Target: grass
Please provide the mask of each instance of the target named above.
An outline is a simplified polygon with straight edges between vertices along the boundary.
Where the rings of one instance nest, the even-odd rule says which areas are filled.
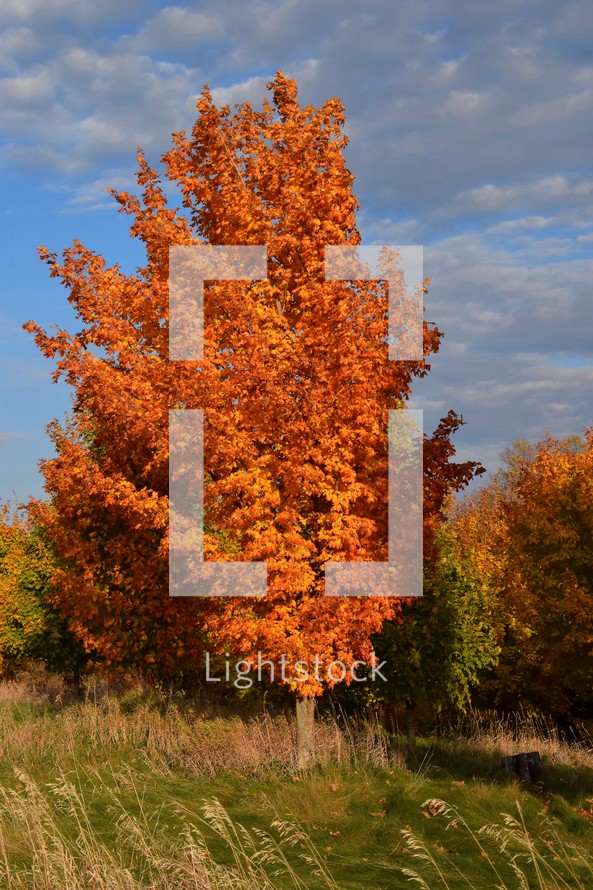
[[[115,697],[96,686],[82,703],[66,702],[60,689],[12,683],[0,685],[0,886],[9,890],[139,890],[229,890],[389,888],[420,887],[561,890],[593,887],[593,767],[589,741],[570,746],[557,738],[532,735],[535,727],[486,723],[478,714],[461,735],[452,728],[436,740],[421,740],[415,757],[407,758],[375,723],[322,721],[317,729],[319,762],[306,772],[297,770],[294,754],[294,726],[283,717],[244,720],[203,714],[186,702],[168,704],[155,694],[133,692]],[[537,748],[545,752],[543,783],[526,788],[499,772],[499,755]]]

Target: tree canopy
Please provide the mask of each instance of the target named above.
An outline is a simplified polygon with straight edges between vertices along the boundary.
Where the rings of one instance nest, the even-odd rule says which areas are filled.
[[[518,442],[506,453],[502,472],[485,488],[470,498],[457,519],[458,533],[473,544],[475,564],[498,592],[502,653],[493,684],[499,704],[512,708],[525,701],[556,714],[567,714],[592,704],[593,678],[593,432],[586,429],[584,438],[572,436],[558,441],[549,436],[529,448]]]
[[[357,282],[327,281],[324,274],[324,246],[360,243],[352,176],[344,161],[343,106],[334,98],[317,108],[298,105],[296,84],[279,72],[271,84],[272,102],[255,111],[250,104],[216,107],[206,87],[197,102],[198,117],[191,133],[174,133],[172,149],[163,156],[166,177],[181,195],[181,208],[171,208],[158,173],[139,152],[139,195],[113,192],[121,211],[131,218],[130,234],[144,243],[147,263],[129,275],[77,241],[59,257],[43,247],[39,254],[65,288],[81,325],[77,332],[47,333],[31,322],[26,325],[44,354],[57,360],[56,373],[73,387],[73,410],[67,424],[50,426],[58,456],[42,464],[49,501],[35,506],[35,517],[55,545],[60,562],[52,577],[54,597],[89,651],[96,652],[107,666],[139,667],[166,677],[195,669],[205,648],[276,661],[282,652],[291,663],[317,655],[324,666],[337,659],[348,665],[371,654],[370,636],[401,609],[398,599],[383,597],[324,598],[323,564],[327,561],[387,559],[387,411],[405,406],[414,380],[429,372],[427,358],[438,350],[442,334],[433,323],[423,323],[423,361],[389,362],[387,342],[388,303],[386,280]],[[267,561],[269,590],[265,598],[175,599],[168,596],[168,409],[197,407],[205,411],[205,558]],[[171,246],[205,244],[267,246],[268,279],[248,282],[206,282],[204,290],[204,355],[201,361],[171,362],[168,351],[169,250]],[[478,468],[474,462],[454,463],[450,437],[462,420],[451,411],[425,443],[425,523],[427,551],[446,496],[466,483]],[[324,686],[313,679],[302,685],[291,675],[286,681],[303,695],[318,694]]]

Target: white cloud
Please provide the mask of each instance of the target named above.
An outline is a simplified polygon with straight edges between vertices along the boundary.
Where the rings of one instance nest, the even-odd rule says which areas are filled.
[[[517,231],[518,230],[539,230],[548,228],[556,222],[553,217],[532,215],[523,217],[516,219],[507,220],[492,226],[487,230],[492,234],[498,234]]]
[[[216,87],[211,91],[213,100],[217,105],[233,105],[248,102],[253,104],[260,103],[265,98],[270,98],[266,86],[273,78],[273,74],[268,75],[254,76],[225,87]],[[284,72],[286,76],[294,78],[302,90],[314,80],[318,67],[318,59],[308,59],[289,66]]]
[[[19,60],[29,56],[34,52],[37,47],[37,42],[30,28],[22,27],[9,27],[0,32],[0,70],[12,74],[18,74],[19,68]]]
[[[112,189],[119,191],[133,192],[137,184],[134,176],[124,169],[105,171],[104,175],[98,179],[83,183],[79,188],[67,190],[69,195],[65,208],[65,212],[88,212],[102,210],[114,210],[116,206],[113,197],[107,190]]]
[[[588,366],[570,368],[555,364],[559,356],[586,357],[590,348],[592,262],[584,258],[592,239],[593,189],[590,155],[590,113],[593,102],[593,67],[587,42],[589,9],[579,0],[543,0],[518,7],[513,0],[462,4],[458,10],[445,0],[403,4],[376,0],[364,7],[354,0],[253,0],[198,0],[166,5],[140,0],[4,0],[0,5],[0,36],[1,166],[63,190],[63,207],[70,211],[101,210],[111,202],[104,192],[106,184],[130,190],[137,146],[143,146],[154,163],[170,143],[170,132],[193,125],[196,95],[207,81],[218,103],[260,102],[277,68],[298,79],[302,101],[318,104],[334,94],[344,99],[350,143],[346,156],[363,209],[360,219],[366,242],[426,243],[425,274],[433,279],[426,312],[447,334],[427,381],[421,381],[414,395],[435,420],[450,407],[464,412],[469,425],[458,435],[463,455],[492,457],[516,436],[539,437],[548,423],[559,435],[579,431],[593,414],[592,378]]]
[[[63,27],[65,23],[69,23],[104,26],[113,22],[124,20],[131,15],[141,15],[146,8],[145,0],[127,0],[126,5],[117,0],[101,0],[100,4],[92,0],[2,0],[0,7],[0,21],[10,25],[24,23],[32,28],[45,29],[52,26]]]
[[[212,97],[214,102],[218,105],[231,105],[247,102],[255,103],[262,100],[266,93],[266,84],[270,79],[268,75],[250,77],[244,80],[225,87],[215,87],[212,91]]]
[[[84,4],[80,4],[75,0],[3,0],[1,11],[1,18],[6,21],[21,21],[28,22],[36,17],[44,14],[50,16],[57,15],[62,15],[75,12],[77,7]]]
[[[552,126],[560,124],[575,117],[576,115],[589,113],[593,107],[593,89],[586,89],[573,94],[565,95],[553,99],[535,103],[522,109],[513,115],[512,122],[517,126]]]
[[[512,212],[516,207],[527,208],[544,207],[552,203],[575,199],[579,200],[593,196],[593,179],[579,179],[562,174],[542,178],[532,182],[525,182],[510,186],[499,186],[489,183],[459,194],[455,200],[456,204],[466,209],[476,208],[480,210]]]
[[[193,79],[185,66],[152,60],[147,56],[123,53],[106,57],[94,50],[70,47],[44,63],[37,65],[24,75],[0,79],[0,94],[4,107],[3,125],[5,132],[12,135],[9,146],[5,146],[5,155],[12,164],[23,169],[56,168],[67,175],[76,175],[110,161],[126,158],[132,164],[138,145],[159,154],[170,145],[170,133],[191,122],[195,111]]]
[[[461,116],[472,115],[479,111],[483,112],[490,103],[490,97],[488,93],[482,92],[474,92],[466,90],[453,90],[439,110],[441,114],[452,114],[456,116]]]
[[[187,7],[177,6],[167,6],[145,22],[136,34],[128,35],[121,40],[128,51],[148,52],[155,55],[160,51],[178,50],[184,47],[197,48],[203,43],[222,37],[224,33],[224,23],[222,17],[201,12]]]
[[[579,258],[533,266],[506,247],[493,244],[486,235],[466,234],[440,240],[425,250],[425,272],[433,279],[426,301],[426,316],[445,331],[441,353],[432,359],[433,370],[427,379],[416,386],[414,394],[419,402],[441,402],[463,414],[468,424],[458,435],[465,458],[478,456],[493,470],[498,452],[516,437],[541,438],[546,428],[557,437],[580,432],[593,418],[593,353],[590,336],[592,261]],[[439,420],[436,412],[427,411],[428,426]]]
[[[0,80],[0,101],[7,106],[12,106],[18,108],[21,114],[31,108],[38,108],[46,103],[52,95],[52,85],[47,79],[45,69],[41,66],[36,66],[27,73],[28,74],[5,77]]]

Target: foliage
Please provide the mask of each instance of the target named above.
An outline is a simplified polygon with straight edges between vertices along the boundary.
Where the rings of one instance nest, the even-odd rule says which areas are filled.
[[[473,565],[465,549],[448,526],[440,528],[435,537],[437,559],[426,567],[423,598],[407,600],[399,617],[394,621],[386,622],[375,642],[377,653],[388,662],[385,669],[389,674],[385,692],[387,700],[392,702],[429,703],[437,709],[446,703],[462,709],[469,703],[472,686],[476,684],[482,671],[496,662],[498,655],[493,611],[494,599],[491,589]]]
[[[0,671],[5,677],[30,661],[42,662],[50,670],[79,671],[86,661],[83,649],[70,632],[65,622],[48,601],[49,581],[56,565],[52,546],[35,527],[28,526],[15,515],[10,517],[8,507],[4,507],[0,519]]]
[[[82,324],[80,332],[47,334],[32,322],[26,325],[46,357],[58,358],[56,373],[74,387],[74,411],[67,425],[50,427],[58,457],[42,464],[51,503],[37,505],[35,515],[55,544],[61,562],[52,579],[55,600],[78,628],[86,647],[111,667],[138,666],[164,677],[195,668],[206,645],[213,651],[277,660],[282,652],[290,664],[317,654],[322,667],[337,658],[347,664],[370,657],[370,635],[399,610],[391,598],[324,598],[323,567],[327,560],[385,560],[387,544],[387,411],[405,404],[414,378],[427,374],[427,362],[387,362],[387,290],[385,281],[348,283],[324,280],[324,245],[359,243],[351,175],[344,162],[343,106],[334,98],[318,109],[298,105],[296,84],[279,73],[270,87],[274,99],[257,112],[250,105],[216,108],[206,87],[197,104],[199,114],[191,135],[174,134],[172,148],[163,158],[168,179],[181,191],[184,211],[170,209],[158,176],[140,153],[138,180],[143,195],[115,194],[122,211],[132,217],[131,234],[146,246],[146,265],[129,276],[77,242],[59,258],[42,248],[52,276],[61,281]],[[239,552],[241,559],[268,561],[268,596],[257,601],[241,597],[185,601],[169,598],[167,582],[168,461],[167,414],[169,407],[196,407],[205,409],[206,558],[217,561]],[[208,282],[205,287],[205,342],[203,362],[168,362],[168,247],[201,243],[267,245],[268,280],[252,282]],[[466,482],[477,469],[475,463],[453,464],[450,435],[462,420],[451,411],[426,445],[426,523],[428,544],[444,496]],[[437,352],[441,334],[432,324],[424,323],[424,356]],[[314,680],[298,686],[300,694],[319,694],[323,685]]]
[[[457,519],[458,532],[473,543],[476,569],[483,571],[498,592],[501,623],[503,628],[501,661],[493,684],[500,703],[512,708],[520,700],[559,714],[569,714],[572,710],[593,705],[591,690],[593,683],[593,483],[593,433],[587,430],[584,439],[573,437],[558,441],[548,436],[528,455],[514,447],[501,475],[466,504]]]

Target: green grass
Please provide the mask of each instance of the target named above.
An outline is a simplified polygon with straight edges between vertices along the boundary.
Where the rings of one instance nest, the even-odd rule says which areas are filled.
[[[588,751],[557,747],[563,762],[554,764],[546,757],[542,784],[526,788],[499,772],[500,751],[525,750],[520,740],[452,737],[420,741],[416,757],[406,759],[375,726],[352,725],[345,732],[329,721],[318,726],[319,764],[303,773],[294,764],[294,728],[283,718],[250,721],[201,715],[188,705],[166,709],[156,696],[130,694],[120,699],[102,696],[82,704],[55,701],[17,685],[0,687],[0,887],[55,890],[232,888],[262,890],[269,888],[374,888],[378,890],[414,886],[456,888],[590,888],[593,884],[593,823],[588,815],[593,797],[593,772]]]

